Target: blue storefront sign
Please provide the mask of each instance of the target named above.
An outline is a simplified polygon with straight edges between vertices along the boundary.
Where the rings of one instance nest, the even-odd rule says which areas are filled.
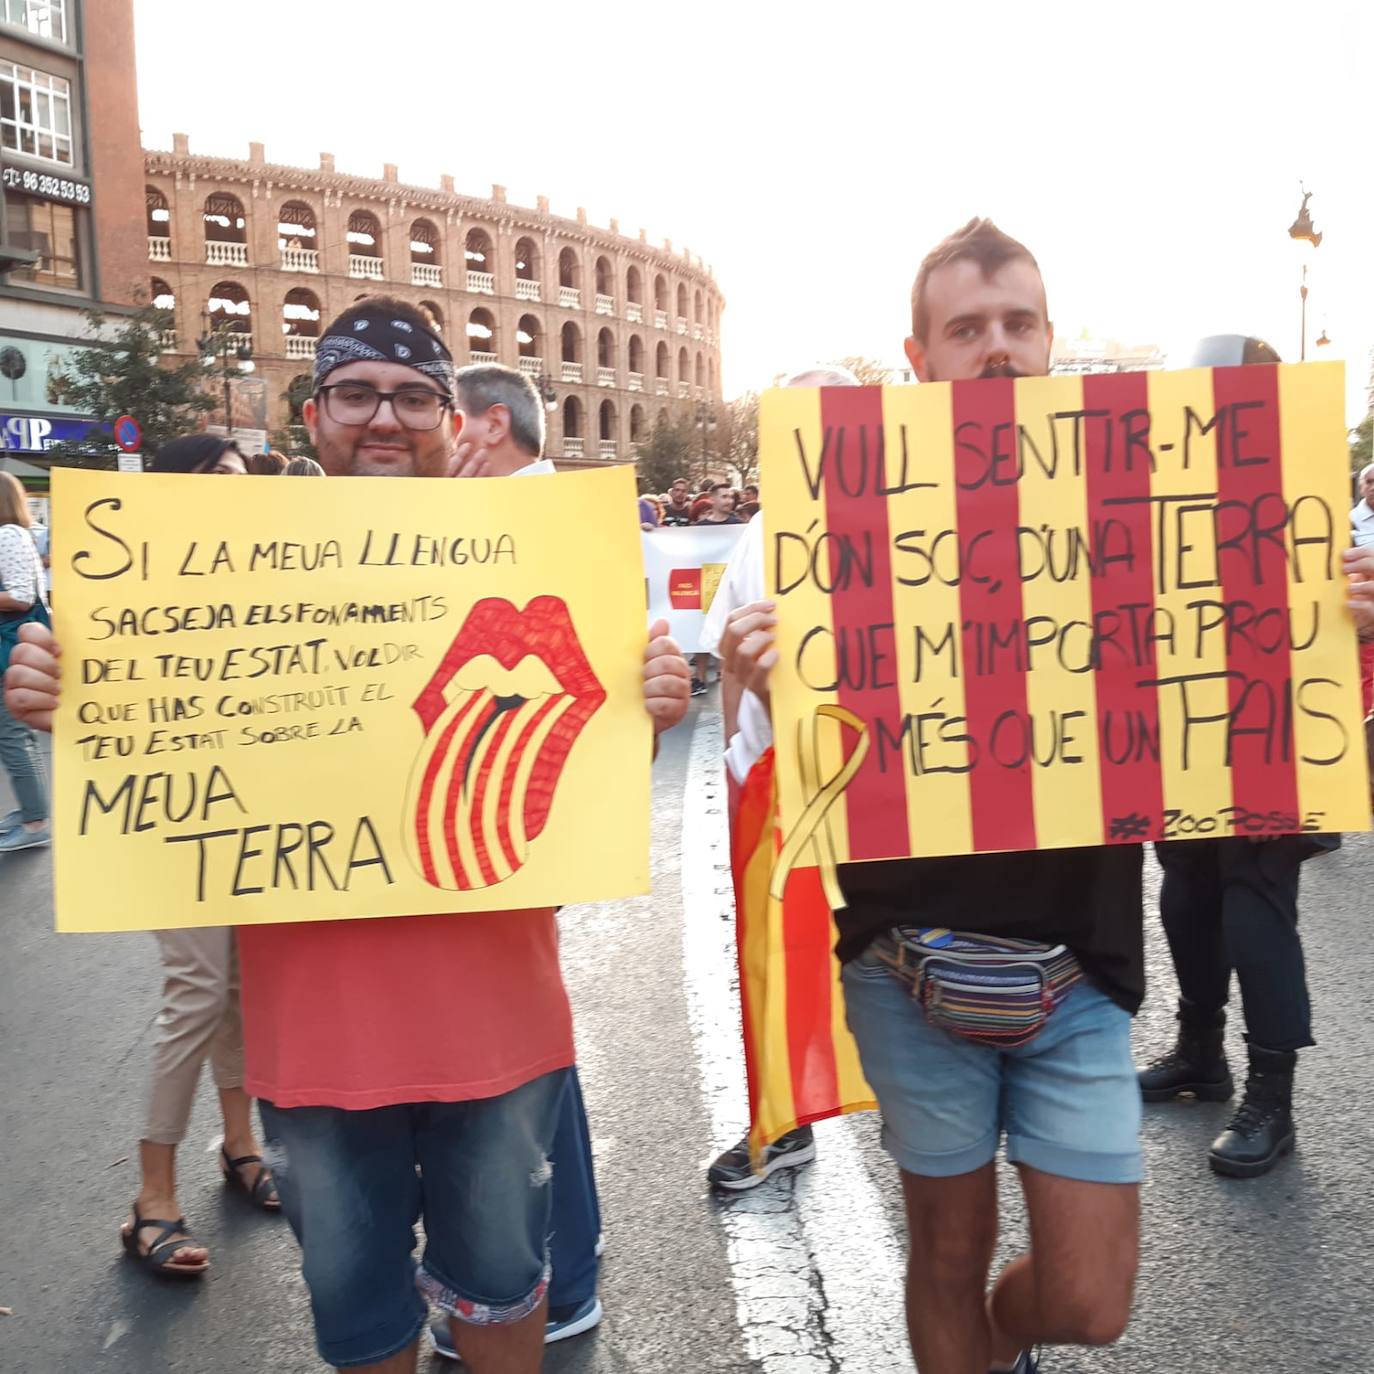
[[[61,442],[82,442],[97,426],[94,421],[70,419],[63,417],[0,414],[0,450],[7,452],[43,453],[54,444]]]

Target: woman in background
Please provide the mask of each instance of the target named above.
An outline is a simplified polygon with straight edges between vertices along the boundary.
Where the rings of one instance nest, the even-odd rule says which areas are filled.
[[[142,1186],[121,1233],[126,1252],[153,1273],[197,1277],[209,1268],[209,1252],[196,1242],[178,1205],[176,1185],[176,1152],[187,1131],[202,1064],[209,1057],[219,1098],[224,1137],[219,1162],[226,1184],[266,1211],[279,1210],[275,1188],[253,1130],[250,1099],[243,1089],[243,1052],[236,943],[232,927],[156,930],[165,979],[145,1131],[139,1145]],[[249,468],[233,441],[204,433],[175,439],[158,450],[148,469],[154,473],[244,475]]]
[[[20,625],[34,619],[48,623],[42,559],[31,533],[32,521],[23,487],[15,476],[0,472],[0,677],[4,671]],[[51,837],[46,776],[33,731],[15,719],[0,703],[0,760],[9,776],[19,807],[0,818],[0,854],[49,845]]]

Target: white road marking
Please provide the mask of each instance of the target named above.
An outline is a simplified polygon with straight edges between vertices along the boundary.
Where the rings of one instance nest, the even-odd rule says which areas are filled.
[[[737,1311],[748,1355],[768,1374],[909,1374],[913,1368],[902,1315],[903,1246],[888,1224],[879,1194],[859,1155],[851,1123],[833,1120],[817,1128],[818,1160],[799,1171],[788,1171],[721,1205]],[[712,1132],[712,1151],[702,1165],[738,1140],[747,1125],[747,1101],[739,1011],[721,719],[714,711],[701,711],[695,724],[685,785],[681,841],[685,985],[689,1019]]]

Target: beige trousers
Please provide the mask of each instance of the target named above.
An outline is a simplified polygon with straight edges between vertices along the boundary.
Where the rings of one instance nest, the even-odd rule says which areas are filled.
[[[156,931],[164,972],[164,988],[154,1060],[145,1142],[174,1145],[182,1141],[186,1133],[203,1062],[209,1056],[216,1086],[221,1089],[242,1087],[244,1074],[237,952],[233,927]]]

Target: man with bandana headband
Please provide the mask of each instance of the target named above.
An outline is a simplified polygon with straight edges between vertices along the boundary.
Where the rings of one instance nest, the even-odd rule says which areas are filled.
[[[315,392],[302,409],[322,466],[328,476],[446,476],[450,471],[456,436],[453,399],[454,363],[448,350],[421,312],[406,304],[372,296],[354,305],[328,326],[316,349],[314,372]]]
[[[260,1103],[283,1205],[300,1242],[320,1353],[330,1365],[380,1374],[412,1374],[431,1301],[449,1315],[463,1363],[476,1374],[536,1374],[544,1348],[552,1142],[573,1053],[570,1013],[560,970],[552,909],[244,927],[239,933],[247,1083]],[[463,465],[455,450],[464,419],[454,408],[452,358],[423,315],[403,302],[373,296],[350,308],[325,330],[316,355],[315,390],[303,413],[328,476],[457,476]],[[644,654],[645,703],[657,734],[682,719],[688,702],[690,670],[660,621]],[[35,686],[46,702],[56,697],[56,646],[46,631],[17,650],[20,713]],[[423,1219],[427,1246],[417,1268],[414,1225]],[[47,710],[28,717],[50,729]]]
[[[900,1167],[910,1240],[906,1317],[912,1346],[921,1374],[979,1374],[986,1369],[1028,1374],[1038,1367],[1032,1348],[1041,1343],[1104,1345],[1117,1340],[1128,1320],[1137,1263],[1140,1099],[1130,1051],[1130,1021],[1143,996],[1141,848],[1113,846],[848,864],[837,873],[847,906],[836,912],[848,1021],[884,1116],[883,1142]],[[1053,336],[1040,271],[1028,250],[987,220],[974,220],[936,247],[920,265],[911,295],[913,329],[905,350],[921,382],[1046,375]],[[1069,948],[1083,975],[1033,1041],[1008,1051],[957,1037],[927,1023],[921,1007],[878,955],[893,927],[937,928]],[[769,675],[776,661],[774,603],[761,600],[732,612],[718,653],[742,688],[738,733],[727,756],[736,779],[772,737],[768,708]],[[989,1292],[986,1287],[999,1225],[995,1156],[1004,1133],[1008,1159],[1018,1167],[1030,1221],[1031,1249],[1008,1265]]]

